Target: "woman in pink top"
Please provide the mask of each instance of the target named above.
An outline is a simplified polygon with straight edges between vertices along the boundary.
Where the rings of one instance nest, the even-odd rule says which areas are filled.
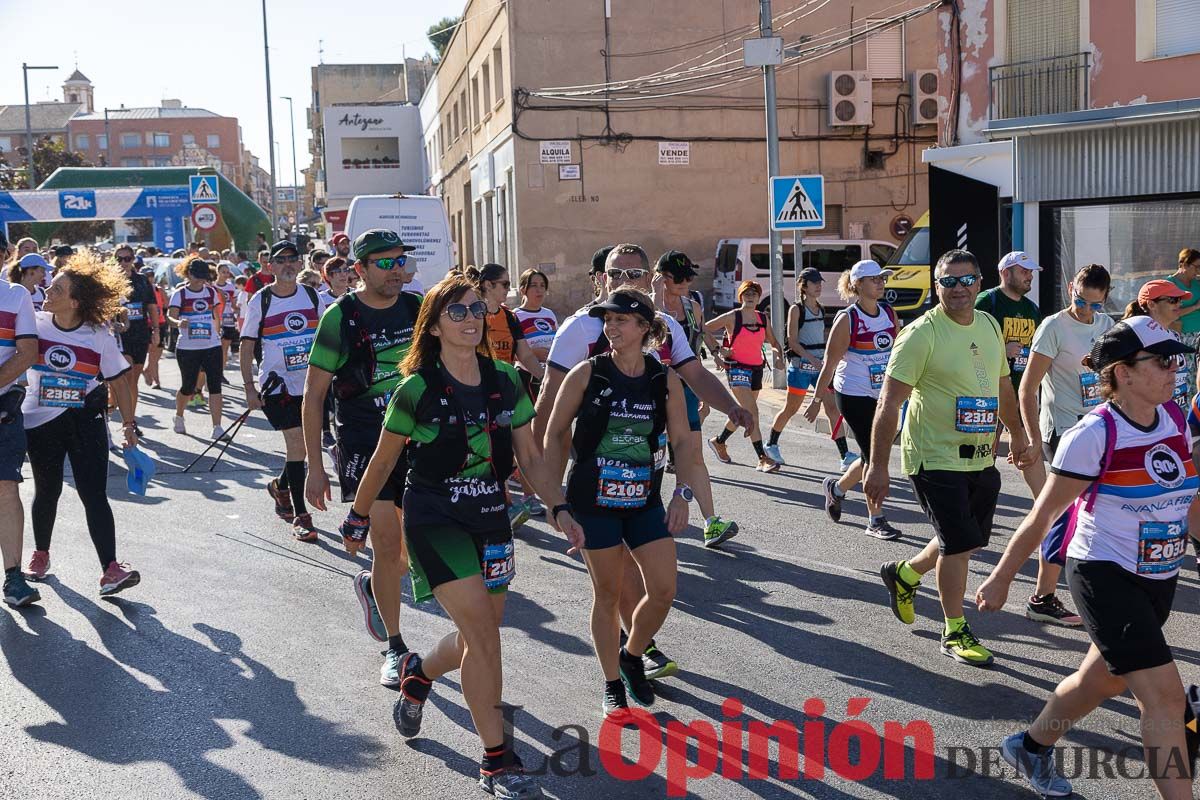
[[[727,344],[717,357],[725,362],[730,389],[739,403],[752,412],[755,421],[751,430],[751,440],[759,459],[758,470],[768,473],[778,471],[781,465],[765,454],[759,422],[758,398],[765,368],[764,344],[769,343],[774,353],[774,367],[782,369],[783,355],[766,314],[755,310],[762,296],[762,287],[755,281],[747,280],[740,285],[737,294],[740,307],[717,317],[704,325],[707,332],[725,331]],[[720,435],[708,440],[710,447],[722,463],[730,463],[726,442],[736,429],[732,429],[727,425]]]

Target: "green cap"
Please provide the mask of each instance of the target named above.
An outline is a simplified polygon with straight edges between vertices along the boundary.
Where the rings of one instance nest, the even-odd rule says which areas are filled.
[[[371,229],[362,233],[354,240],[352,250],[354,257],[357,261],[363,261],[372,254],[377,252],[399,248],[406,252],[414,251],[417,247],[404,244],[397,233],[386,229]]]

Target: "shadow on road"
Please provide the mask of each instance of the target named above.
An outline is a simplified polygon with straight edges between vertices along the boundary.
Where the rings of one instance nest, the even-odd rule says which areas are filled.
[[[344,727],[308,713],[292,682],[281,678],[245,652],[238,635],[200,623],[193,627],[211,642],[210,646],[173,632],[160,623],[152,605],[124,600],[99,605],[59,582],[51,582],[57,594],[92,625],[111,657],[75,639],[37,607],[24,616],[32,634],[11,622],[0,622],[0,643],[13,676],[48,705],[64,720],[25,728],[25,732],[35,740],[75,751],[102,762],[119,765],[160,762],[171,768],[192,793],[214,800],[263,796],[243,777],[205,756],[208,752],[232,747],[235,743],[217,720],[242,720],[249,725],[244,735],[269,750],[335,770],[352,771],[372,767],[383,746],[370,737],[347,732]],[[149,677],[157,686],[149,686],[131,670]]]

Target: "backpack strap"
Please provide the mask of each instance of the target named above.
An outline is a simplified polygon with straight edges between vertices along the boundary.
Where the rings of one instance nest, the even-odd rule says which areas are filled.
[[[734,310],[734,318],[732,334],[730,336],[728,340],[731,347],[733,342],[735,342],[743,327],[741,307]]]
[[[260,342],[263,334],[265,323],[273,294],[273,292],[268,289],[259,292],[260,302],[260,318],[258,328],[258,333],[257,337]]]
[[[646,374],[650,375],[651,391],[654,401],[654,414],[652,428],[648,438],[649,449],[653,455],[659,448],[659,440],[667,426],[668,370],[653,356],[645,354],[645,366]]]
[[[591,372],[576,419],[576,423],[572,441],[577,461],[591,456],[595,451],[606,430],[611,410],[608,398],[612,394],[611,381],[612,360],[610,355],[606,353],[589,358]]]
[[[1185,434],[1187,430],[1187,423],[1186,418],[1176,402],[1171,401],[1160,406],[1166,408],[1168,414],[1172,419],[1178,428],[1181,435]]]
[[[485,430],[489,438],[490,464],[498,484],[503,488],[506,480],[513,471],[514,456],[512,443],[511,414],[509,425],[501,425],[497,423],[508,411],[506,397],[512,393],[504,391],[503,380],[494,360],[477,355],[481,376],[481,384],[485,393],[487,418]]]
[[[1107,471],[1111,463],[1117,437],[1116,422],[1115,418],[1107,404],[1103,404],[1093,412],[1102,418],[1104,423],[1105,435],[1105,445],[1100,464],[1100,471],[1096,479],[1088,490],[1085,508],[1089,513],[1092,511],[1098,491],[1100,480]],[[1064,554],[1066,545],[1064,542]]]

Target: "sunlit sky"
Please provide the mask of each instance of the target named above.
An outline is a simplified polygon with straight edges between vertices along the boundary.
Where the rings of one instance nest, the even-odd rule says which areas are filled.
[[[269,162],[261,0],[205,0],[196,4],[173,0],[122,0],[118,4],[91,0],[0,0],[0,104],[23,104],[22,64],[58,66],[58,70],[29,72],[30,102],[48,99],[62,100],[61,85],[77,66],[94,84],[96,110],[117,107],[157,106],[163,98],[179,98],[186,106],[204,108],[222,115],[237,117],[243,129],[243,143],[267,169]],[[341,0],[266,0],[271,57],[272,100],[280,184],[291,184],[291,137],[286,96],[293,97],[297,164],[302,171],[309,163],[306,111],[311,101],[311,67],[318,64],[322,47],[324,63],[399,63],[403,55],[419,58],[431,49],[424,32],[442,17],[460,14],[466,0]]]

